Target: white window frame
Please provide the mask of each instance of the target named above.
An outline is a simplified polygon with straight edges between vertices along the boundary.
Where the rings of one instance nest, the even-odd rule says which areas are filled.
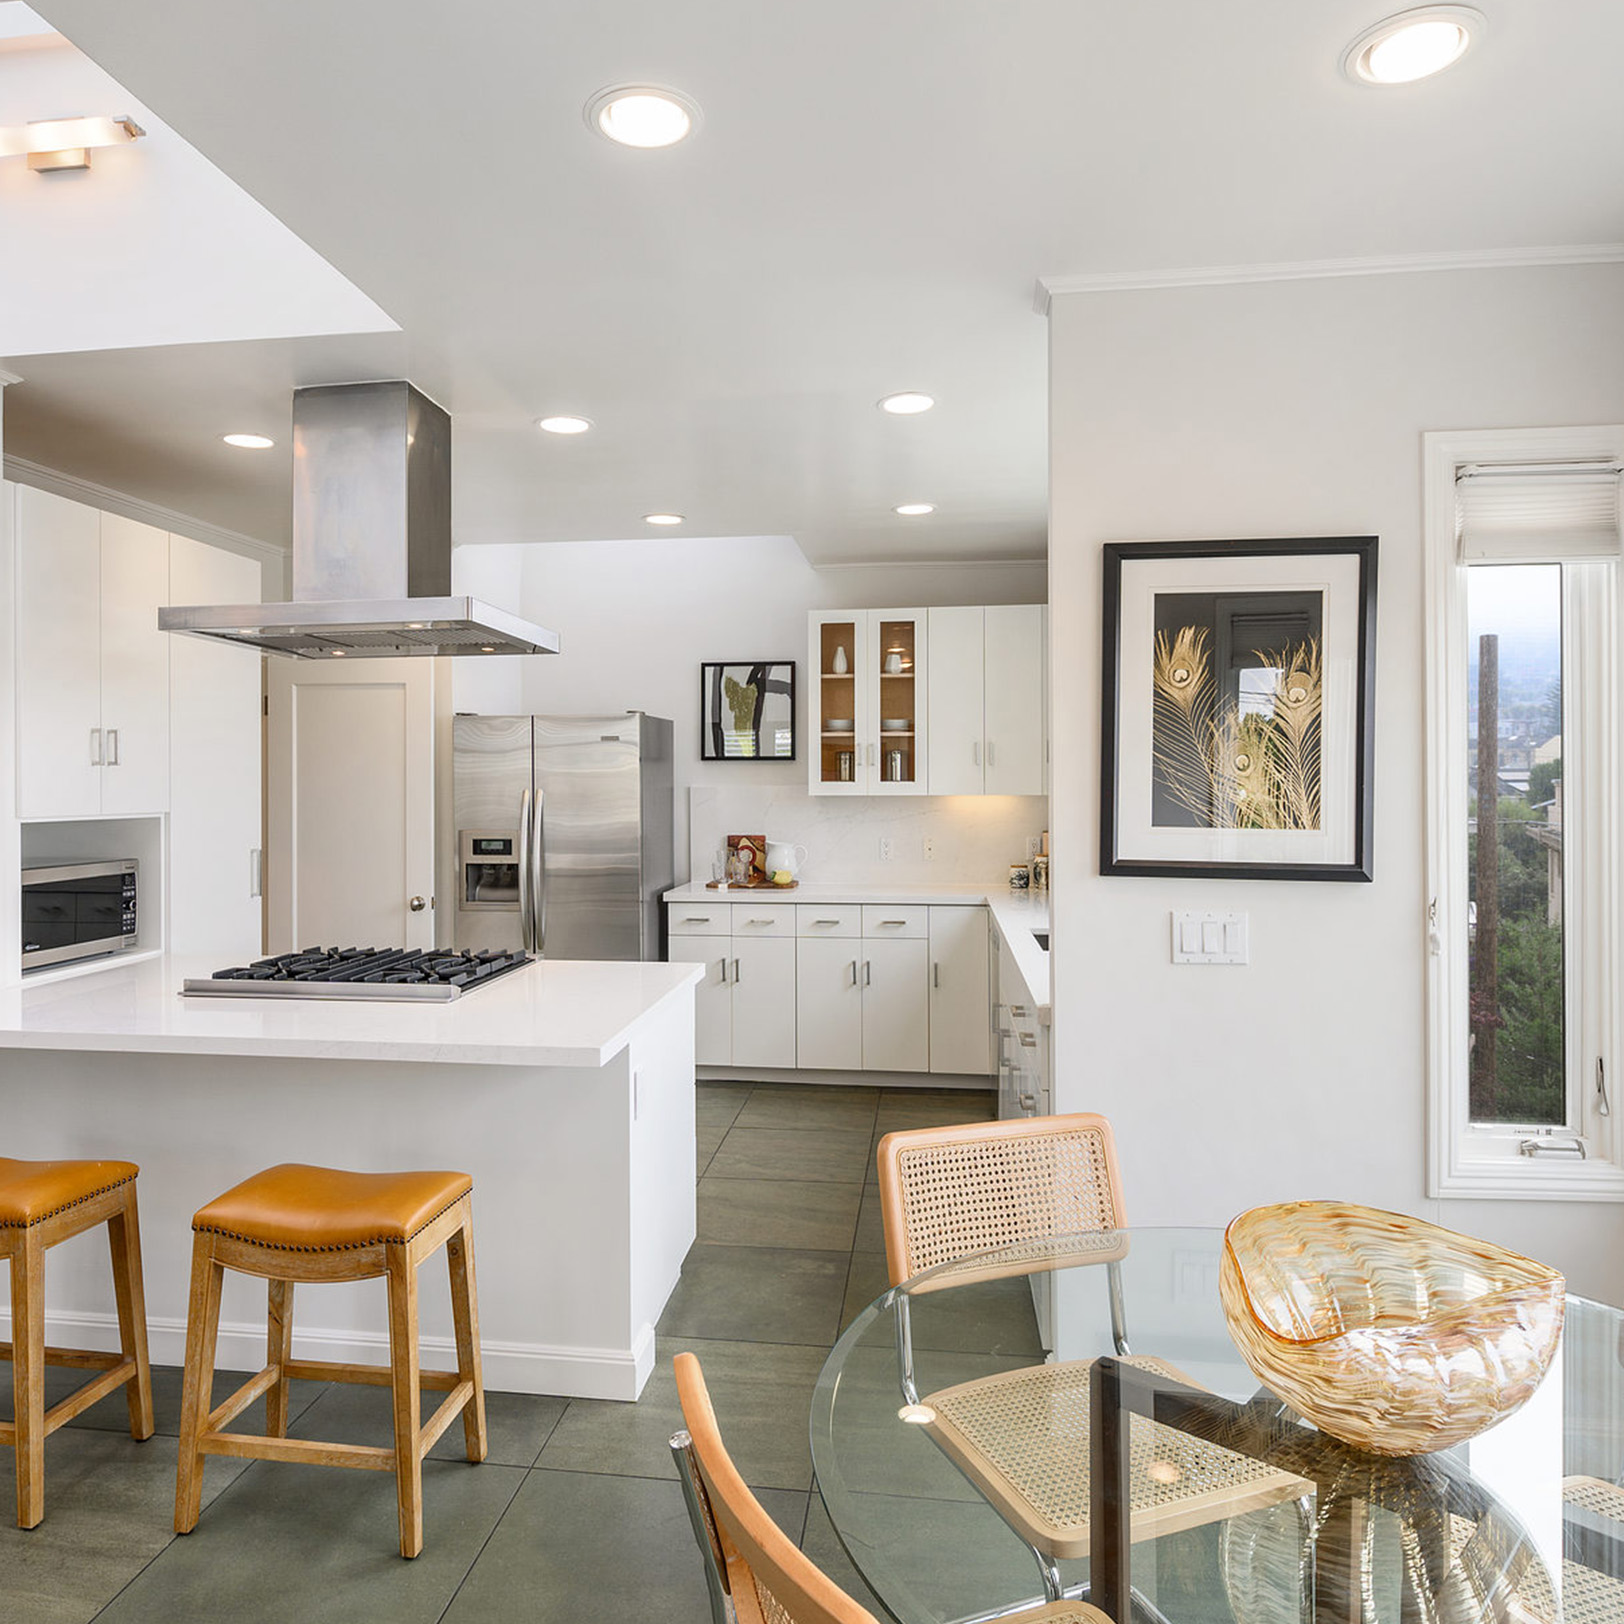
[[[1621,940],[1624,726],[1619,640],[1624,634],[1624,560],[1602,567],[1612,591],[1580,593],[1579,614],[1564,587],[1564,734],[1574,739],[1575,783],[1564,783],[1565,919],[1572,921],[1564,954],[1565,1046],[1570,1054],[1569,1128],[1553,1134],[1558,1141],[1579,1137],[1587,1155],[1519,1154],[1528,1131],[1470,1123],[1468,1096],[1467,809],[1469,805],[1466,573],[1456,542],[1456,478],[1463,464],[1624,460],[1624,424],[1585,428],[1430,433],[1423,435],[1427,744],[1426,794],[1428,1095],[1429,1197],[1624,1201],[1624,1080],[1616,1063],[1624,982]],[[1601,1110],[1592,1074],[1598,1053],[1604,1058],[1610,1115]],[[1582,667],[1589,681],[1569,680]]]

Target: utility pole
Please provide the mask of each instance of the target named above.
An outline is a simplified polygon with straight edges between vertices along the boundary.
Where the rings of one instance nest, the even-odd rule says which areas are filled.
[[[1471,1119],[1484,1122],[1497,1119],[1497,1031],[1501,1021],[1498,999],[1499,866],[1498,823],[1498,636],[1490,634],[1480,637],[1478,674],[1477,751],[1476,933],[1471,956],[1470,1025],[1474,1041],[1471,1052],[1469,1100]]]

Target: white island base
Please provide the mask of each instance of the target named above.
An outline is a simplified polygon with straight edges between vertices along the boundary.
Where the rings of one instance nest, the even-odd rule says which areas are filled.
[[[253,1171],[288,1160],[364,1171],[437,1167],[467,1172],[474,1180],[474,1244],[485,1383],[493,1390],[635,1400],[653,1368],[655,1326],[696,1232],[692,970],[664,964],[540,963],[447,1006],[179,999],[180,979],[207,969],[163,958],[44,986],[0,990],[0,1098],[7,1154],[23,1158],[112,1157],[136,1160],[150,1346],[154,1363],[179,1365],[183,1358],[193,1212]],[[295,1346],[300,1358],[387,1364],[387,1321],[383,1282],[300,1286],[295,1293]],[[106,1243],[99,1229],[51,1250],[47,1265],[47,1340],[55,1345],[118,1346]],[[265,1361],[265,1284],[227,1272],[217,1364],[255,1370]],[[421,1270],[424,1361],[455,1364],[445,1267],[437,1257]]]

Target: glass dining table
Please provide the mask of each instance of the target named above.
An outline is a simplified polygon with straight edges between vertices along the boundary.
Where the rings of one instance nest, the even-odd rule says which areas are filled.
[[[1087,1596],[1124,1624],[1624,1624],[1624,1312],[1570,1295],[1561,1342],[1547,1377],[1524,1409],[1469,1442],[1436,1454],[1401,1459],[1364,1453],[1317,1432],[1257,1381],[1230,1340],[1218,1294],[1221,1230],[1141,1228],[1067,1237],[944,1265],[886,1292],[858,1315],[829,1354],[814,1391],[810,1436],[817,1486],[840,1541],[874,1596],[898,1624],[963,1624],[1065,1596]]]

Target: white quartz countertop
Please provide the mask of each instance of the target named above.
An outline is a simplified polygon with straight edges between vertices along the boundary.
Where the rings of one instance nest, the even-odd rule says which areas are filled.
[[[703,975],[698,967],[678,963],[555,961],[537,962],[447,1004],[179,996],[184,978],[208,978],[221,964],[167,955],[39,984],[0,989],[0,1048],[378,1060],[427,1063],[556,1066],[601,1066],[625,1046],[639,1021],[667,999],[687,992]]]
[[[1008,946],[1025,985],[1028,998],[1046,1021],[1051,1001],[1049,955],[1035,940],[1032,933],[1049,929],[1049,892],[1015,891],[1006,885],[965,883],[927,885],[822,881],[804,882],[793,889],[763,888],[712,888],[699,881],[685,884],[663,893],[663,902],[674,904],[702,902],[907,905],[985,905]]]

